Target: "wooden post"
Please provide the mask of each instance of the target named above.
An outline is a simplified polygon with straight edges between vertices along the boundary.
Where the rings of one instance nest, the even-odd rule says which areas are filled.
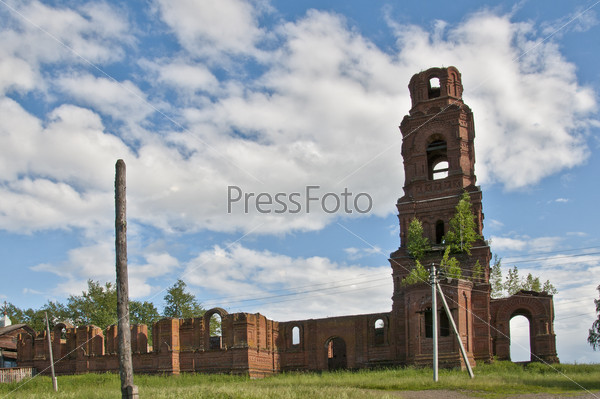
[[[53,355],[53,351],[51,338],[50,333],[49,322],[47,312],[45,312],[47,338],[48,342],[51,372],[52,379],[53,389],[56,393],[58,391],[57,382],[57,380],[55,374]]]
[[[128,290],[127,253],[127,247],[126,232],[127,228],[126,221],[126,167],[123,160],[119,159],[116,164],[115,191],[115,197],[116,219],[115,225],[116,237],[116,277],[117,299],[118,333],[118,343],[119,365],[121,383],[122,399],[138,398],[138,389],[133,383],[133,371],[131,349],[131,337],[129,315]]]

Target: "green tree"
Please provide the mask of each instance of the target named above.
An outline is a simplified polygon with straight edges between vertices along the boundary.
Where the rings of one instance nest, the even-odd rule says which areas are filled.
[[[549,280],[546,280],[543,285],[542,287],[542,291],[551,295],[554,295],[558,293],[558,291],[553,284],[551,284]]]
[[[71,295],[68,299],[66,305],[56,302],[49,301],[39,309],[31,309],[22,310],[12,304],[6,304],[6,311],[13,324],[24,323],[28,325],[36,331],[45,330],[45,313],[47,312],[51,329],[57,324],[63,322],[75,325],[87,325],[92,324],[104,329],[110,325],[118,323],[116,306],[117,300],[116,287],[109,282],[103,285],[96,281],[88,280],[88,289],[80,295]],[[158,311],[151,302],[130,301],[129,302],[131,324],[145,324],[150,326],[160,318]],[[152,329],[149,328],[149,335]]]
[[[14,304],[5,302],[3,308],[4,311],[10,319],[13,325],[14,324],[18,324],[25,323],[25,315],[23,310],[15,306]]]
[[[88,280],[88,287],[87,291],[83,291],[81,295],[70,295],[67,301],[67,307],[70,315],[77,325],[88,325],[92,324],[103,329],[113,324],[117,324],[117,295],[115,286],[108,281],[103,287],[98,281]]]
[[[476,225],[473,212],[472,213],[470,197],[468,193],[465,190],[458,204],[457,203],[455,214],[449,222],[449,229],[444,238],[444,243],[450,248],[451,252],[465,252],[470,255],[470,250],[474,242],[481,237],[476,233]]]
[[[403,286],[411,285],[419,283],[424,283],[429,281],[429,273],[424,267],[421,262],[417,260],[415,266],[403,280],[402,283]]]
[[[513,266],[513,268],[509,270],[508,274],[504,283],[504,288],[509,295],[513,295],[519,291],[522,287],[517,266]]]
[[[182,318],[200,317],[206,312],[197,301],[194,295],[186,291],[186,285],[184,281],[179,278],[176,283],[167,290],[167,293],[164,298],[166,305],[164,309],[164,313],[165,317]]]
[[[472,280],[474,283],[478,283],[483,281],[483,279],[484,273],[483,268],[479,261],[477,259],[476,263],[473,268],[472,275]]]
[[[518,267],[516,266],[509,270],[505,280],[502,284],[501,259],[496,256],[494,258],[494,264],[491,269],[490,275],[491,293],[492,298],[502,297],[505,291],[509,295],[513,295],[521,290],[543,292],[554,296],[558,291],[548,279],[542,286],[540,278],[529,273],[525,279],[521,279],[519,275]]]
[[[594,350],[600,349],[600,299],[595,299],[594,301],[597,315],[597,319],[593,322],[591,330],[589,328],[588,342]],[[600,294],[600,285],[597,288]]]
[[[117,308],[117,297],[116,286],[109,282],[102,285],[96,281],[88,280],[88,290],[77,296],[71,295],[68,300],[65,313],[69,316],[64,319],[73,320],[73,324],[80,325],[85,325],[92,324],[104,329],[110,325],[118,323]],[[129,302],[130,318],[130,324],[144,324],[149,327],[160,318],[159,312],[151,302],[130,300]],[[150,334],[151,328],[148,329]]]
[[[134,301],[130,301],[129,307],[130,311],[130,324],[145,324],[149,327],[148,331],[151,332],[151,328],[152,324],[156,322],[160,319],[160,315],[157,309],[153,303],[145,301],[144,302]]]
[[[541,285],[539,277],[535,277],[530,273],[529,273],[526,278],[524,282],[522,284],[522,289],[529,291],[533,291],[540,292],[542,291],[542,285]]]
[[[449,245],[446,248],[440,264],[440,270],[444,276],[450,279],[459,279],[462,277],[462,273],[459,261],[454,257],[450,257],[450,251],[451,249]]]
[[[407,247],[409,254],[413,256],[417,260],[421,260],[423,256],[431,247],[428,239],[424,235],[423,229],[421,221],[416,218],[413,218],[410,223],[408,230],[407,241]]]
[[[489,280],[491,287],[491,298],[499,298],[503,296],[503,292],[504,288],[502,280],[501,259],[495,254],[493,264],[490,271],[490,280]]]
[[[45,319],[45,312],[48,313],[50,328],[52,328],[59,322],[63,321],[68,313],[64,305],[57,302],[50,301],[38,310],[30,308],[23,310],[10,303],[9,302],[5,307],[8,316],[11,320],[12,324],[26,324],[36,331],[40,331],[46,328]]]

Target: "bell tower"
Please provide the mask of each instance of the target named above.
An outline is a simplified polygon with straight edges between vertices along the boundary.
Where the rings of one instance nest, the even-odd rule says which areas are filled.
[[[409,87],[412,103],[412,108],[402,121],[400,128],[403,138],[402,149],[405,177],[404,196],[396,202],[400,220],[401,240],[401,247],[406,247],[406,235],[410,221],[415,217],[423,223],[425,234],[432,244],[441,244],[441,239],[448,229],[448,224],[460,196],[465,189],[470,193],[472,206],[476,216],[477,233],[481,235],[483,224],[483,217],[481,205],[481,191],[476,185],[476,177],[474,171],[475,158],[474,143],[475,132],[472,112],[462,99],[463,88],[460,74],[455,67],[433,68],[415,75],[410,80]]]
[[[462,98],[463,88],[459,71],[454,67],[442,68],[432,68],[414,75],[410,80],[409,87],[412,104],[409,114],[404,117],[400,126],[405,179],[404,194],[396,203],[400,227],[400,247],[390,255],[394,287],[392,315],[394,319],[394,333],[398,344],[396,356],[410,363],[427,364],[431,351],[431,328],[427,321],[431,316],[431,287],[425,282],[408,286],[401,282],[415,265],[415,261],[407,250],[408,227],[413,218],[419,219],[423,226],[424,234],[433,246],[421,262],[427,269],[432,262],[439,265],[444,249],[442,239],[447,232],[457,204],[465,191],[469,194],[477,232],[481,237],[483,228],[482,195],[480,188],[476,186],[474,141],[475,137],[473,114]],[[448,298],[453,298],[457,321],[470,357],[489,361],[491,354],[489,335],[489,263],[491,256],[489,247],[482,238],[473,244],[470,255],[463,253],[455,255],[462,269],[462,279],[448,284],[446,290]],[[449,347],[441,351],[447,351],[448,365],[460,366],[458,353]],[[478,263],[484,275],[475,282],[473,270]],[[473,335],[474,327],[485,333],[481,339]]]

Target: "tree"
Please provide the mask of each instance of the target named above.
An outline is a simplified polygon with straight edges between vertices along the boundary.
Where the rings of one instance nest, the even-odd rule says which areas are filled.
[[[483,281],[484,271],[482,266],[479,261],[478,259],[476,263],[473,268],[472,272],[472,276],[471,278],[474,283],[479,283]]]
[[[25,323],[25,316],[24,311],[17,307],[11,303],[7,303],[5,302],[3,309],[11,320],[12,324],[18,324]]]
[[[403,286],[411,285],[419,283],[425,283],[429,281],[429,273],[424,267],[418,259],[415,266],[403,280],[402,283]]]
[[[594,350],[600,349],[600,299],[595,299],[594,301],[597,315],[597,319],[593,322],[591,330],[589,328],[588,342]],[[597,288],[600,294],[600,285]]]
[[[186,291],[186,285],[184,281],[179,278],[176,283],[167,290],[167,294],[164,298],[166,305],[164,309],[164,313],[165,317],[183,318],[199,317],[203,315],[205,311],[197,301],[194,295]]]
[[[45,319],[45,313],[48,313],[49,322],[51,329],[58,323],[64,320],[68,312],[64,305],[57,302],[49,301],[47,304],[36,310],[31,308],[23,310],[10,303],[7,304],[5,308],[8,316],[11,320],[12,324],[26,324],[36,331],[40,331],[46,328]]]
[[[540,282],[539,277],[535,277],[530,273],[529,273],[526,278],[524,282],[522,284],[522,290],[541,292],[542,290],[542,286]]]
[[[459,279],[462,277],[462,273],[459,261],[454,257],[449,256],[451,248],[447,246],[440,264],[440,270],[443,274],[443,275],[449,279]]]
[[[117,324],[117,295],[115,286],[112,283],[108,282],[103,286],[98,282],[92,280],[88,280],[88,290],[77,296],[73,295],[69,296],[67,303],[67,307],[70,315],[77,325],[88,325],[92,324],[103,329],[113,324]]]
[[[494,262],[490,271],[490,275],[491,295],[492,298],[498,298],[502,297],[503,293],[502,271],[501,268],[501,259],[496,254],[494,257]]]
[[[506,295],[504,294],[513,295],[521,290],[530,291],[543,292],[554,296],[558,291],[548,279],[542,286],[540,278],[529,273],[525,279],[520,279],[518,268],[517,266],[513,266],[513,268],[509,269],[508,274],[504,282],[502,282],[501,259],[494,255],[494,263],[491,268],[490,273],[491,295],[492,298],[498,298]]]
[[[451,252],[465,252],[470,255],[470,250],[474,242],[481,237],[476,233],[476,225],[471,207],[470,195],[465,191],[456,207],[456,211],[449,223],[449,229],[443,240],[445,244],[450,248]]]
[[[558,293],[558,290],[551,284],[549,280],[546,280],[543,285],[542,290],[542,291],[551,295],[554,295]]]
[[[150,335],[152,324],[160,319],[160,315],[157,309],[153,303],[145,301],[144,302],[134,301],[130,301],[129,307],[130,311],[130,320],[131,324],[146,324],[149,328],[148,330]]]
[[[13,324],[22,323],[27,324],[36,331],[45,330],[45,313],[47,312],[51,329],[57,324],[63,322],[77,326],[92,324],[104,329],[110,325],[117,323],[116,296],[116,287],[110,282],[103,285],[98,281],[88,280],[88,289],[80,295],[70,295],[66,305],[50,301],[39,309],[31,309],[22,310],[12,304],[6,304],[7,313]],[[160,318],[158,311],[152,303],[147,301],[141,302],[133,300],[129,302],[131,324],[145,324],[149,327]],[[152,329],[149,328],[149,335]]]
[[[414,257],[415,261],[415,266],[404,279],[401,284],[405,286],[429,281],[429,273],[420,262],[425,253],[431,248],[429,241],[424,235],[424,233],[421,221],[414,217],[409,224],[407,239],[407,248],[410,255]]]
[[[408,230],[407,241],[407,248],[410,255],[414,257],[418,261],[422,259],[423,255],[431,248],[429,241],[424,235],[423,229],[421,221],[416,218],[413,218],[410,223]]]
[[[504,288],[509,295],[513,295],[517,293],[522,287],[517,266],[515,266],[511,269],[509,269],[508,275],[504,283]]]

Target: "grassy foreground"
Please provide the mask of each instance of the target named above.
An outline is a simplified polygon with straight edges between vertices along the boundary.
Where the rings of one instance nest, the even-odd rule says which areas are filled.
[[[479,365],[475,370],[475,377],[472,381],[466,372],[455,370],[440,370],[438,384],[432,381],[431,369],[401,368],[383,370],[312,373],[289,373],[258,380],[226,375],[185,374],[177,376],[159,376],[135,375],[134,380],[139,389],[141,398],[390,398],[399,398],[398,391],[434,390],[438,389],[459,391],[479,397],[496,398],[511,394],[534,393],[551,393],[582,394],[589,390],[596,393],[600,390],[600,365],[558,365],[550,367],[541,364],[519,365],[508,362],[497,362],[491,365]],[[50,377],[40,376],[20,383],[0,384],[0,398],[120,398],[120,383],[118,374],[89,374],[83,375],[58,377],[59,393],[53,393]]]

